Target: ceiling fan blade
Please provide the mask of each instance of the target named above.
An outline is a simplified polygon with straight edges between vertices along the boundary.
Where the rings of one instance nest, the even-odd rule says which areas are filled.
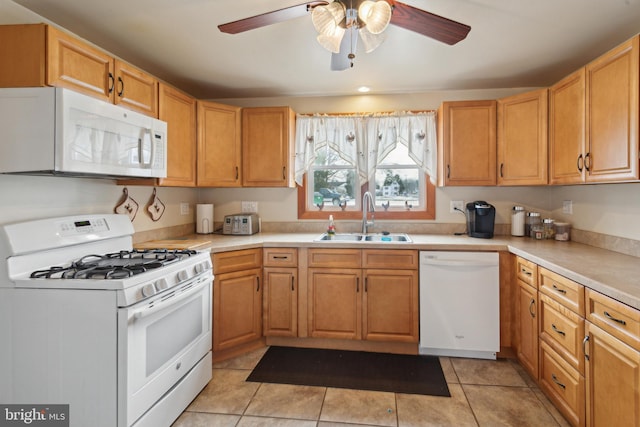
[[[391,19],[391,23],[398,26],[421,34],[450,45],[453,45],[466,38],[471,28],[470,26],[424,11],[394,0],[387,0],[389,4],[393,7],[393,11]]]
[[[219,30],[224,33],[235,34],[266,26],[307,15],[312,11],[314,7],[328,4],[328,1],[312,1],[280,9],[251,17],[223,24],[218,26]]]

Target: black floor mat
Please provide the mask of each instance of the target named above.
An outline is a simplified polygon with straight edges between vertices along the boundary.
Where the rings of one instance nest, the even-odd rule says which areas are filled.
[[[271,346],[267,351],[247,379],[247,381],[273,383],[318,386],[441,396],[451,397],[438,357],[432,356],[406,355],[352,351],[281,347]]]

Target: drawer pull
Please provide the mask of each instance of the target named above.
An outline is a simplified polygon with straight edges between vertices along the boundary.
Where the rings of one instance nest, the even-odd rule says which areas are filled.
[[[568,292],[565,290],[557,287],[556,284],[553,284],[552,287],[555,291],[562,294],[566,294]]]
[[[288,259],[288,256],[284,255],[282,256],[275,256],[274,254],[273,259]]]
[[[556,384],[563,389],[566,389],[566,385],[560,382],[557,378],[555,374],[552,374],[552,381]]]
[[[555,324],[552,324],[552,329],[557,333],[563,336],[566,336],[566,333],[563,331],[558,329]]]
[[[532,318],[535,318],[535,311],[534,313],[533,309],[535,305],[535,299],[532,298],[529,307],[529,311]]]
[[[521,268],[521,272],[528,276],[532,276],[532,272],[529,271],[524,268]]]
[[[626,321],[621,319],[616,318],[612,316],[606,311],[604,311],[604,316],[610,320],[621,324],[622,325],[626,325]]]

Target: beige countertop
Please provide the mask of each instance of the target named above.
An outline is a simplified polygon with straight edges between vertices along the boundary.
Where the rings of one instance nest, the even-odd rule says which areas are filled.
[[[284,247],[288,246],[303,247],[416,249],[417,250],[453,250],[494,251],[505,250],[522,257],[599,292],[640,310],[640,259],[635,257],[579,243],[548,240],[539,241],[527,238],[500,236],[493,239],[479,239],[466,236],[410,234],[413,243],[371,242],[314,242],[320,233],[260,233],[249,236],[235,236],[211,234],[193,234],[176,239],[152,241],[134,245],[139,248],[160,247],[169,247],[171,241],[184,248],[212,251],[211,253],[260,247]]]

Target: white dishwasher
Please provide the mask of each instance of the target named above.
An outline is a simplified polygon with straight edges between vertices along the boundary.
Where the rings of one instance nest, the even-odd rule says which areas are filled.
[[[494,252],[420,251],[420,335],[419,354],[489,359],[496,359],[496,354],[500,348],[499,273],[499,254]]]

